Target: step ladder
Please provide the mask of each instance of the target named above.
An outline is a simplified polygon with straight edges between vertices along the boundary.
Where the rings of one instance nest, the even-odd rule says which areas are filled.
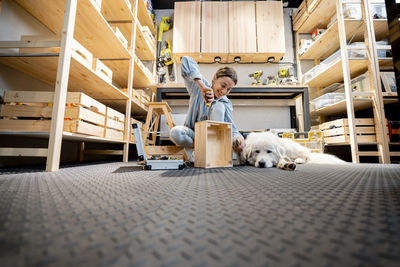
[[[167,125],[169,126],[170,130],[175,126],[171,113],[171,109],[167,102],[149,102],[149,104],[146,121],[143,130],[143,141],[145,145],[155,145],[160,120],[161,115],[165,115]],[[151,137],[151,139],[148,138]]]

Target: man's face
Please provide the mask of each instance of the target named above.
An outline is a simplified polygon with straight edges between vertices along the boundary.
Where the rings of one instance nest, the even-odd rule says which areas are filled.
[[[214,91],[215,97],[218,98],[228,95],[230,91],[235,84],[231,78],[227,77],[221,77],[217,79],[215,78],[214,77],[213,82],[212,88]]]

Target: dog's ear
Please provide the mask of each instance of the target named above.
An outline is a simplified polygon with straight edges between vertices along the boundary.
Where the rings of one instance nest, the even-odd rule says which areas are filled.
[[[240,163],[242,164],[246,164],[246,163],[251,156],[252,149],[252,145],[248,144],[247,143],[240,155],[239,160],[240,158]]]
[[[274,144],[274,149],[278,157],[278,158],[282,158],[286,157],[286,153],[284,147],[278,143]]]

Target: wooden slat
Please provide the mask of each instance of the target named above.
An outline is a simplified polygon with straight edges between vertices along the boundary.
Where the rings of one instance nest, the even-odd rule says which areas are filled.
[[[73,120],[69,121],[64,121],[64,125],[63,130],[67,132],[71,132],[76,133],[90,135],[101,137],[105,136],[104,135],[104,128],[88,123],[78,120]]]
[[[195,59],[199,57],[200,51],[200,16],[201,6],[199,1],[194,2],[175,2],[174,17],[173,42],[173,53],[176,61],[179,62],[181,57],[186,55],[190,55],[195,58]]]
[[[229,49],[229,45],[228,26],[228,11],[226,2],[202,2],[202,13],[201,17],[202,22],[201,33],[201,56],[200,61],[205,61],[212,62],[216,56],[221,56],[222,62],[227,61],[227,53]]]
[[[122,140],[123,140],[124,134],[123,132],[112,129],[106,128],[105,131],[105,138],[111,139]]]
[[[127,99],[128,97],[113,85],[100,78],[94,71],[83,65],[74,57],[71,60],[70,73],[68,87],[68,91],[74,91],[83,92],[96,99]],[[49,57],[0,57],[0,62],[14,68],[38,79],[51,85],[55,85],[58,57],[54,56]]]
[[[233,61],[236,56],[240,56],[244,62],[245,61],[251,60],[246,57],[247,55],[252,56],[257,52],[256,37],[256,28],[255,7],[255,3],[251,1],[248,2],[244,1],[239,1],[237,2],[228,2],[229,10],[229,53],[228,60]]]
[[[0,156],[13,156],[32,157],[45,157],[47,156],[47,152],[48,150],[44,148],[0,148]]]
[[[74,38],[85,47],[97,58],[129,58],[130,56],[126,48],[121,43],[116,36],[113,31],[104,18],[95,7],[96,4],[91,0],[78,0],[78,10],[76,18],[76,26],[74,34]],[[47,27],[59,36],[61,36],[65,5],[65,0],[54,0],[50,1],[46,0],[17,0],[18,3]]]
[[[90,155],[121,155],[123,154],[123,150],[85,150],[84,153]]]
[[[282,2],[280,1],[273,2],[269,1],[256,1],[256,12],[257,34],[257,57],[261,56],[262,53],[265,61],[271,56],[275,57],[275,61],[279,61],[283,56],[285,52],[285,36],[283,16],[283,9]]]
[[[1,109],[1,116],[8,117],[27,117],[46,118],[51,118],[52,110],[52,106],[36,106],[16,105],[3,105]]]

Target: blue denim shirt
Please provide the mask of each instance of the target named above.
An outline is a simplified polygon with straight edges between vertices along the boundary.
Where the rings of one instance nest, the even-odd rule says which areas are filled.
[[[194,130],[195,126],[195,122],[206,120],[208,119],[208,113],[209,109],[206,104],[202,96],[201,91],[194,79],[201,79],[207,87],[211,87],[210,83],[200,74],[198,64],[191,58],[186,56],[181,59],[181,73],[184,80],[185,85],[190,97],[188,111],[184,125]],[[240,134],[236,126],[233,121],[233,117],[232,112],[233,109],[231,101],[225,96],[214,100],[219,101],[224,104],[225,108],[225,113],[224,122],[232,123],[232,136],[234,137]]]

